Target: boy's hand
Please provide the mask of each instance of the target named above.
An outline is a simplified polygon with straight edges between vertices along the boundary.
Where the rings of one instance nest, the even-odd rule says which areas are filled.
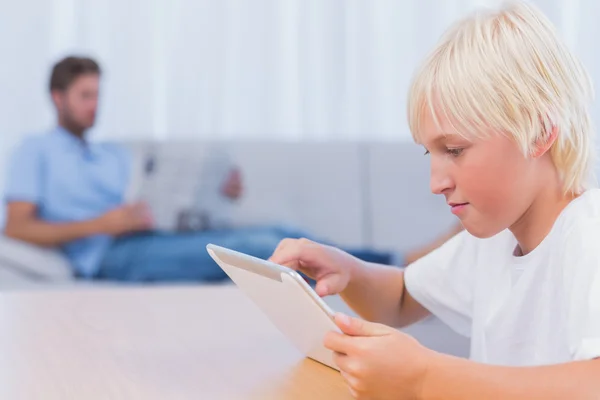
[[[98,218],[99,232],[116,236],[128,233],[147,230],[151,228],[153,224],[149,209],[145,204],[141,203],[124,205],[109,211]]]
[[[340,293],[347,287],[351,279],[353,270],[363,265],[362,261],[336,248],[324,245],[305,239],[284,239],[280,243],[270,259],[270,261],[300,271],[313,279],[317,281],[315,290],[319,296],[323,297]]]
[[[338,313],[335,319],[336,323],[343,333],[331,332],[326,336],[324,343],[326,347],[334,352],[334,359],[347,383],[353,396],[358,399],[387,399],[391,400],[404,399],[419,399],[421,389],[430,361],[435,353],[419,344],[415,339],[390,327],[353,318]]]

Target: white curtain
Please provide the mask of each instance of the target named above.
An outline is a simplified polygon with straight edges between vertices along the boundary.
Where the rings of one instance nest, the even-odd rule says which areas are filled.
[[[405,107],[407,86],[417,63],[451,22],[479,5],[494,5],[498,1],[451,0],[51,0],[0,0],[0,136],[0,186],[3,182],[6,158],[12,147],[23,135],[43,130],[55,124],[47,90],[50,65],[64,55],[75,53],[95,56],[104,68],[101,108],[94,137],[117,139],[150,138],[159,140],[221,138],[227,139],[328,140],[411,140],[406,125]],[[583,60],[594,77],[600,75],[600,59],[594,43],[599,35],[600,2],[593,0],[536,0],[536,4],[546,12]]]
[[[96,132],[98,137],[205,138],[273,138],[282,140],[375,139],[408,140],[405,113],[405,99],[408,82],[417,63],[449,24],[475,6],[493,4],[497,1],[451,0],[38,0],[13,1],[1,0],[0,43],[3,55],[0,64],[0,102],[2,135],[10,137],[42,129],[54,122],[46,89],[49,69],[52,62],[69,53],[87,54],[97,58],[106,71],[103,83],[101,111]],[[599,32],[600,3],[590,0],[539,0],[534,2],[543,8],[586,63],[593,75],[598,75],[599,58],[593,44]]]

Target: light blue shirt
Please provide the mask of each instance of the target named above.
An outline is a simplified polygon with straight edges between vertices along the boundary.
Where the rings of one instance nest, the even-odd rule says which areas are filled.
[[[24,140],[13,155],[8,171],[5,201],[24,201],[34,203],[38,206],[38,218],[53,223],[80,221],[94,218],[122,204],[130,175],[131,158],[127,150],[115,144],[85,142],[72,135],[64,129],[59,127],[48,133],[29,137]],[[106,235],[96,235],[65,244],[62,248],[77,273],[85,277],[93,276],[97,271],[103,258],[113,239]]]

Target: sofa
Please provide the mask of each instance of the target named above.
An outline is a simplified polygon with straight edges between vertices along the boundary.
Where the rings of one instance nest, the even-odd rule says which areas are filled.
[[[426,242],[455,222],[448,212],[443,199],[429,193],[428,163],[421,150],[412,143],[377,143],[321,142],[303,143],[279,142],[233,142],[224,144],[232,160],[243,172],[245,188],[244,197],[230,209],[232,221],[241,225],[264,224],[283,224],[295,226],[337,244],[349,247],[365,246],[382,249],[392,249],[402,252]],[[0,290],[61,283],[77,283],[71,276],[68,262],[58,251],[41,248],[0,237]],[[150,146],[156,151],[191,159],[207,155],[202,150],[209,147],[209,143],[195,142],[171,142],[165,143],[135,142],[123,144],[130,147],[138,163],[143,162],[141,156]]]
[[[245,185],[244,197],[229,211],[235,224],[286,224],[298,227],[343,246],[365,246],[382,249],[392,249],[402,252],[429,241],[455,223],[443,199],[430,193],[428,161],[419,147],[411,143],[353,143],[234,142],[225,144],[232,161],[242,169]],[[59,252],[0,237],[0,291],[96,287],[102,284],[77,280],[72,277],[68,262]],[[405,330],[430,348],[459,356],[468,356],[469,341],[457,335],[435,318],[431,318]],[[136,168],[141,168],[142,156],[150,147],[164,154],[190,160],[205,156],[209,143],[193,142],[172,142],[166,143],[136,142],[126,144],[136,156]],[[326,299],[336,309],[345,308],[339,298],[334,297]]]

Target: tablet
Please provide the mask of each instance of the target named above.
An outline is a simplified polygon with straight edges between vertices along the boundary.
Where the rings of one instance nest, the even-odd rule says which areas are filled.
[[[209,243],[207,250],[209,254],[239,288],[262,310],[271,321],[303,355],[334,369],[339,370],[333,361],[332,352],[323,346],[323,341],[326,333],[333,330],[340,332],[333,319],[334,313],[298,273],[292,269],[241,253],[215,245]]]

